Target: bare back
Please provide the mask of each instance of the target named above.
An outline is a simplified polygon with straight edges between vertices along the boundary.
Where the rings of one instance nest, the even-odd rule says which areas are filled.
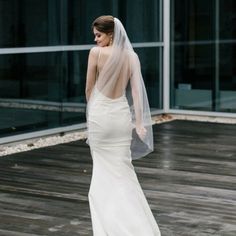
[[[98,76],[97,77],[98,83],[103,84],[103,87],[105,87],[104,84],[107,83],[114,83],[113,86],[109,86],[110,90],[102,91],[104,95],[112,99],[115,99],[122,96],[125,92],[126,87],[130,78],[130,66],[128,53],[122,58],[120,60],[118,66],[120,68],[114,68],[114,73],[112,74],[112,78],[106,75],[107,76],[102,76],[101,73],[106,63],[112,52],[112,47],[101,47],[99,52],[97,64],[97,72]]]

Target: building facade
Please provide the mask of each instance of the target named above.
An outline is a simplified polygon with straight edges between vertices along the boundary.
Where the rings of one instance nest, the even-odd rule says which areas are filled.
[[[85,86],[88,52],[94,44],[94,39],[91,29],[91,23],[98,16],[107,14],[116,16],[122,21],[135,50],[140,57],[142,72],[147,90],[152,113],[157,114],[166,113],[197,114],[230,117],[236,117],[236,66],[234,62],[236,55],[234,51],[236,31],[235,27],[236,15],[236,3],[232,0],[131,0],[122,1],[114,0],[0,0],[0,143],[8,142],[53,133],[68,131],[85,127],[86,115]]]

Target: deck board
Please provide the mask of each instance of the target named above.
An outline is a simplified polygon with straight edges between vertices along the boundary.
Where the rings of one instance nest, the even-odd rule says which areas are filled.
[[[236,126],[223,124],[186,121],[173,121],[154,126],[155,151],[148,156],[139,160],[133,161],[137,175],[156,219],[160,227],[163,236],[236,236]],[[92,235],[92,229],[87,196],[92,172],[92,162],[88,147],[83,140],[69,143],[52,146],[14,154],[0,158],[0,236],[31,236],[52,235],[61,236]]]

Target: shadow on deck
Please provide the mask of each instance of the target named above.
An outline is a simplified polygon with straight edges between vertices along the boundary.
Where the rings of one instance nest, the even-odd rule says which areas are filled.
[[[236,236],[236,230],[236,130],[236,126],[232,125],[217,124],[187,121],[173,121],[154,126],[155,144],[155,152],[151,153],[149,156],[133,162],[140,182],[156,219],[160,227],[163,236]],[[2,157],[0,159],[0,236],[25,236],[54,235],[59,236],[92,235],[90,215],[87,196],[91,177],[92,163],[88,146],[82,140],[70,143],[57,145]]]

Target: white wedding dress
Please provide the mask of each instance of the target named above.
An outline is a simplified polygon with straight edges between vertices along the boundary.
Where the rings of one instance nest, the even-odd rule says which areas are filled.
[[[116,18],[114,18],[114,33],[112,46],[103,48],[95,47],[92,52],[100,51],[96,55],[97,61],[88,65],[96,65],[96,71],[97,75],[95,85],[89,98],[87,110],[88,140],[93,161],[93,169],[90,189],[88,195],[94,236],[161,236],[159,228],[152,213],[138,180],[132,164],[132,159],[143,157],[153,150],[153,143],[152,124],[149,105],[144,84],[141,73],[139,58],[133,50],[122,23]],[[88,82],[92,71],[88,70]],[[143,137],[141,131],[146,131]]]
[[[132,163],[130,147],[132,130],[131,115],[128,103],[125,95],[115,99],[112,99],[105,96],[95,87],[94,92],[97,98],[90,105],[88,120],[88,128],[89,141],[93,163],[93,170],[91,183],[89,193],[89,200],[93,231],[93,236],[159,236],[161,235],[157,224],[146,199],[139,183]]]

